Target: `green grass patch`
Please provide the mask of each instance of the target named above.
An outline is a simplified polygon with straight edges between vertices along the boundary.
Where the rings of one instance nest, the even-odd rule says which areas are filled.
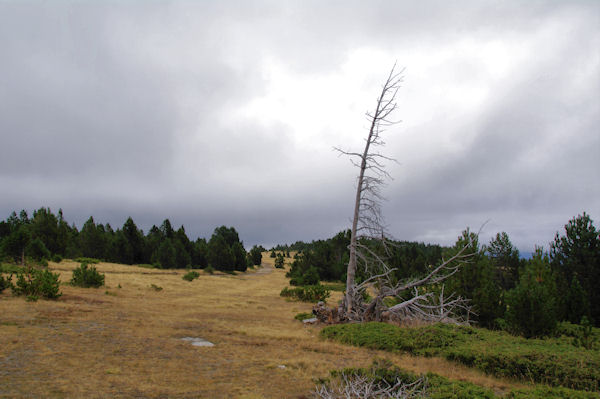
[[[331,291],[341,292],[345,292],[346,284],[342,282],[321,282],[322,285]]]
[[[438,356],[470,366],[496,376],[514,378],[587,391],[598,391],[600,378],[600,351],[573,346],[573,339],[565,337],[541,339],[528,339],[512,336],[507,333],[478,328],[440,324],[415,328],[403,328],[383,323],[363,323],[328,326],[321,331],[323,337],[348,344],[389,351],[402,351],[421,356]]]
[[[306,312],[302,312],[297,314],[294,316],[294,319],[301,321],[314,317],[315,316],[311,313]]]
[[[20,265],[4,263],[3,263],[1,264],[0,265],[0,273],[13,274],[20,273],[24,271],[24,267]]]

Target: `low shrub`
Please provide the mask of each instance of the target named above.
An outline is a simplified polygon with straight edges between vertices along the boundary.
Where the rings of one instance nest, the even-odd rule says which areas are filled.
[[[152,283],[150,286],[150,288],[157,292],[163,290],[163,288]]]
[[[333,382],[339,382],[343,376],[357,376],[366,377],[367,381],[379,386],[392,386],[400,381],[405,384],[412,384],[421,379],[425,382],[416,397],[423,398],[442,399],[449,398],[472,399],[486,398],[491,399],[499,399],[503,397],[509,399],[598,399],[598,393],[592,392],[579,391],[562,387],[552,387],[539,385],[529,388],[512,389],[506,396],[498,396],[491,390],[469,382],[452,380],[433,373],[420,376],[397,367],[385,360],[376,360],[370,368],[348,368],[341,370],[330,371],[330,377],[320,380],[321,385],[329,385]]]
[[[0,293],[2,293],[5,289],[13,287],[12,286],[12,275],[6,278],[1,274],[0,275]]]
[[[104,285],[105,280],[105,276],[96,270],[95,266],[90,266],[86,263],[82,263],[79,267],[73,270],[72,278],[70,282],[71,285],[76,286],[82,287],[86,288],[93,287],[97,288]]]
[[[284,257],[280,254],[278,254],[275,260],[274,265],[275,268],[283,269],[284,267]]]
[[[389,351],[403,351],[422,356],[440,356],[452,361],[456,361],[496,376],[516,378],[575,389],[597,391],[599,387],[600,377],[600,351],[574,347],[571,339],[558,338],[536,339],[528,339],[512,336],[506,332],[494,331],[478,328],[440,324],[414,328],[403,328],[383,323],[364,323],[329,326],[320,331],[323,337],[354,345]]]
[[[182,278],[187,281],[192,281],[197,278],[201,275],[197,272],[195,271],[189,271],[189,272],[185,274]]]
[[[312,285],[302,286],[291,288],[286,287],[280,292],[280,296],[290,298],[301,301],[306,302],[310,302],[317,303],[315,302],[326,301],[328,297],[329,299],[330,293],[329,289],[320,284],[316,285]]]
[[[531,389],[527,388],[515,389],[511,390],[504,398],[509,399],[598,399],[599,397],[598,393],[592,392],[580,391],[562,387],[552,387],[539,385]]]
[[[60,282],[59,279],[60,275],[57,273],[53,273],[48,270],[40,270],[29,267],[17,274],[17,279],[15,284],[11,286],[13,294],[20,296],[26,296],[28,300],[37,300],[37,298],[42,297],[48,299],[56,299],[62,295],[60,292],[59,287]]]
[[[102,261],[96,258],[84,257],[79,257],[74,260],[77,262],[82,263],[93,264],[97,264],[101,262]]]
[[[61,255],[57,254],[54,254],[51,259],[52,261],[56,263],[60,263],[62,260],[63,259]]]
[[[331,384],[331,380],[343,380],[343,377],[362,377],[375,387],[390,387],[400,383],[408,385],[415,384],[416,392],[410,392],[409,388],[401,398],[425,398],[440,399],[447,398],[478,399],[482,398],[493,399],[497,398],[491,390],[482,387],[468,382],[452,380],[432,373],[420,376],[392,365],[389,361],[376,360],[370,368],[348,368],[331,372],[331,378],[324,380],[325,384]]]
[[[213,273],[214,275],[214,271],[215,271],[213,267],[209,265],[210,266],[208,266],[204,268],[204,272],[212,275]]]

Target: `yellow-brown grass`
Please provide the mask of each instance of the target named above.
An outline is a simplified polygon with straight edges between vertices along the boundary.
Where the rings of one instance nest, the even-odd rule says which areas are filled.
[[[319,326],[305,326],[293,319],[295,313],[311,311],[311,304],[286,301],[278,294],[287,283],[284,270],[272,268],[273,260],[265,252],[263,268],[234,276],[218,273],[210,275],[204,273],[196,280],[189,282],[182,280],[183,271],[159,270],[105,263],[97,264],[98,270],[106,274],[106,288],[87,289],[61,285],[63,296],[57,301],[27,302],[6,292],[0,296],[0,397],[99,398],[295,398],[309,393],[314,385],[313,379],[327,376],[330,370],[353,366],[368,366],[375,357],[383,357],[404,368],[418,372],[432,371],[455,379],[467,380],[501,391],[513,385],[509,382],[488,377],[479,372],[435,358],[426,359],[346,346],[318,339]],[[59,264],[51,263],[49,268],[61,274],[61,282],[68,282],[76,263],[64,261]],[[215,343],[215,347],[195,347],[179,339],[187,336],[203,338]],[[157,291],[152,284],[163,289]],[[334,293],[335,300],[341,293]]]

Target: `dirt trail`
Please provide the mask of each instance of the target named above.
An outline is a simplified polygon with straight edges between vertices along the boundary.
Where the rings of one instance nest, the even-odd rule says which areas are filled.
[[[438,359],[426,359],[346,346],[321,340],[318,335],[321,326],[305,326],[293,319],[295,313],[311,311],[311,304],[284,301],[278,294],[287,283],[284,270],[272,268],[272,259],[265,257],[265,267],[236,276],[221,274],[203,275],[190,283],[181,278],[185,272],[149,274],[147,269],[111,264],[98,264],[98,270],[106,272],[106,286],[99,289],[84,289],[62,285],[63,297],[57,301],[27,302],[6,292],[0,296],[0,398],[46,397],[51,398],[297,398],[310,393],[315,378],[327,377],[329,370],[353,366],[368,366],[375,357],[386,358],[398,365],[417,372],[431,371],[456,379],[468,380],[501,391],[510,387],[512,383],[485,376],[479,372]],[[49,265],[61,273],[61,281],[69,281],[75,262]],[[199,337],[214,343],[215,347],[195,347],[180,338]]]

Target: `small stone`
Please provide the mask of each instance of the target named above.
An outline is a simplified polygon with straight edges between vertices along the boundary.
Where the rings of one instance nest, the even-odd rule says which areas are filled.
[[[318,319],[315,317],[311,318],[302,320],[303,323],[306,324],[313,324],[318,322]]]
[[[181,338],[181,340],[186,341],[190,341],[193,346],[204,347],[211,347],[215,346],[214,344],[208,341],[201,338],[195,337],[183,337],[185,338]]]
[[[278,368],[280,369],[284,369],[287,367],[284,365],[278,365]]]

